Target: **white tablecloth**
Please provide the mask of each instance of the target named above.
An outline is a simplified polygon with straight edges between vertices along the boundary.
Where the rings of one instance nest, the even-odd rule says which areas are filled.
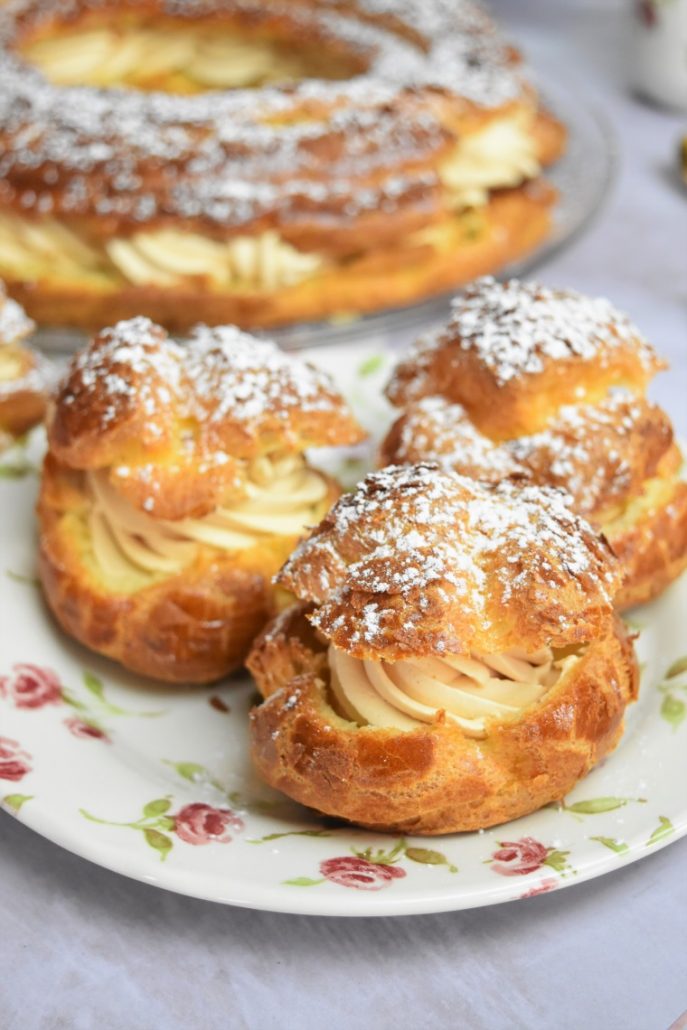
[[[5,814],[0,814],[0,1028],[26,1030],[241,1028],[448,1027],[493,1030],[520,1028],[664,1030],[687,1008],[687,839],[606,878],[524,902],[462,913],[397,919],[363,920],[312,919],[229,909],[168,894],[96,868],[41,839]],[[670,168],[683,119],[634,102],[625,91],[620,12],[609,2],[594,6],[557,0],[501,0],[498,11],[530,48],[596,100],[615,127],[620,145],[620,174],[608,204],[594,228],[539,273],[543,280],[608,295],[631,314],[672,363],[672,373],[661,377],[653,393],[670,411],[682,436],[687,435],[687,200]]]

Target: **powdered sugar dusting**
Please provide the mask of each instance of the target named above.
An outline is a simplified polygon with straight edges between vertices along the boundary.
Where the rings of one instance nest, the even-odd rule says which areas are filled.
[[[245,440],[259,440],[262,432],[284,422],[282,445],[297,444],[289,435],[286,423],[293,415],[338,413],[344,410],[343,400],[325,373],[280,351],[274,343],[259,340],[233,326],[197,327],[185,346],[169,339],[165,331],[146,317],[136,317],[104,330],[75,358],[61,388],[60,406],[76,406],[93,414],[102,433],[135,413],[144,439],[153,442],[164,435],[163,429],[169,422],[198,424],[198,432],[179,442],[195,451],[200,447],[203,460],[219,466],[228,460],[221,448],[216,454],[204,452],[201,442],[213,440],[216,448],[222,440],[222,430],[227,430],[238,447]]]
[[[401,418],[397,440],[389,457],[395,463],[410,463],[429,459],[463,474],[490,482],[498,482],[506,477],[524,473],[524,469],[511,455],[506,448],[496,445],[473,425],[462,405],[452,403],[439,396],[428,396],[412,404]]]
[[[655,475],[657,461],[673,443],[673,433],[667,418],[657,407],[618,389],[597,405],[563,406],[545,431],[513,440],[504,445],[513,459],[538,481],[561,487],[571,496],[576,511],[591,516],[625,500],[641,489],[645,479]]]
[[[604,298],[591,298],[570,290],[551,289],[534,282],[510,281],[500,284],[492,277],[483,277],[472,284],[452,302],[452,316],[446,328],[421,337],[395,372],[386,391],[393,403],[404,403],[441,390],[441,383],[435,381],[435,364],[443,357],[450,361],[465,352],[472,352],[500,389],[522,377],[539,375],[550,362],[595,361],[601,369],[610,363],[620,348],[630,352],[648,373],[654,372],[659,365],[655,352],[633,323]]]
[[[68,407],[78,405],[80,409],[87,409],[97,401],[98,420],[103,431],[135,411],[142,411],[147,418],[148,436],[159,435],[159,415],[172,405],[180,394],[182,348],[168,339],[165,332],[146,317],[140,316],[119,323],[101,332],[92,343],[77,354],[62,384],[60,402]]]
[[[36,212],[72,215],[93,214],[144,222],[162,214],[205,219],[226,227],[244,226],[267,216],[285,226],[304,217],[351,219],[364,211],[421,203],[437,185],[436,175],[419,166],[446,143],[446,130],[428,105],[411,101],[411,93],[427,87],[446,91],[486,108],[497,108],[523,96],[524,83],[507,47],[468,0],[448,4],[447,0],[361,0],[356,11],[331,0],[313,6],[261,0],[165,0],[163,11],[181,20],[223,10],[242,13],[256,23],[277,12],[297,37],[335,40],[359,56],[368,70],[345,83],[310,80],[286,86],[182,96],[48,84],[39,72],[27,66],[10,48],[18,25],[37,25],[56,14],[63,19],[103,5],[101,0],[13,0],[0,10],[0,128],[4,144],[0,162],[0,199]],[[305,109],[306,118],[288,119],[293,109]],[[418,166],[399,175],[399,166],[410,163]]]
[[[636,344],[639,354],[648,361],[653,352],[636,327],[606,299],[587,297],[573,291],[553,290],[536,283],[513,280],[500,285],[491,277],[485,277],[466,289],[452,304],[452,316],[445,334],[463,350],[475,352],[501,386],[518,376],[541,373],[547,360],[558,361],[577,357],[587,361],[603,357],[604,352],[622,345]]]
[[[199,325],[192,333],[187,354],[187,372],[196,398],[214,421],[220,422],[228,419],[258,428],[267,413],[276,411],[284,413],[290,409],[305,412],[322,412],[335,410],[341,403],[340,395],[334,391],[329,377],[313,366],[285,354],[272,342],[257,339],[233,326],[208,327]]]
[[[591,516],[621,502],[639,489],[646,478],[655,474],[657,460],[672,444],[672,432],[668,420],[658,408],[622,389],[616,389],[597,405],[564,405],[544,431],[495,444],[475,427],[463,407],[439,397],[428,397],[412,404],[401,418],[393,443],[386,452],[390,460],[401,462],[432,460],[458,473],[495,483],[507,478],[528,479],[537,484],[555,486],[566,491],[577,513]]]
[[[609,608],[617,576],[612,557],[590,528],[572,513],[562,492],[506,482],[489,486],[426,463],[403,467],[390,467],[367,477],[354,493],[341,499],[311,538],[301,544],[283,570],[281,581],[303,599],[318,603],[311,622],[339,644],[342,635],[351,654],[359,647],[385,648],[402,638],[417,647],[423,643],[438,653],[447,648],[465,649],[467,640],[450,638],[458,619],[465,633],[490,633],[496,620],[507,620],[510,606],[527,607],[524,618],[540,618],[544,636],[553,621],[559,633],[580,614],[567,611],[563,596],[579,605],[590,604]]]
[[[13,300],[7,297],[1,283],[0,285],[0,345],[15,344],[20,342],[30,335],[35,327],[33,321],[29,319],[22,307]]]

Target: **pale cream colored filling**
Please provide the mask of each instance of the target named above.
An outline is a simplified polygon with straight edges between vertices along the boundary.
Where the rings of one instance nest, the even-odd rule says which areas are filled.
[[[190,276],[207,277],[217,289],[248,288],[268,290],[295,285],[316,273],[325,263],[320,255],[300,252],[285,241],[275,231],[267,231],[257,236],[239,236],[225,242],[219,242],[200,235],[169,230],[141,232],[129,238],[111,240],[106,247],[109,258],[123,276],[132,283],[139,285],[148,284],[172,285]]]
[[[17,379],[23,374],[23,366],[19,356],[13,348],[8,346],[2,346],[0,343],[0,382],[6,382]]]
[[[454,152],[440,167],[440,177],[449,192],[451,204],[456,208],[486,205],[489,199],[489,191],[497,188],[512,187],[537,176],[541,170],[531,126],[533,115],[531,111],[523,110],[509,117],[495,120],[479,131],[465,135],[456,147]]]
[[[447,719],[458,724],[468,736],[483,737],[488,719],[508,720],[541,699],[576,658],[572,655],[557,661],[549,647],[530,655],[514,650],[504,654],[421,658],[390,662],[357,659],[331,645],[328,652],[332,691],[338,708],[344,716],[357,724],[411,730],[423,723],[433,723],[440,711],[445,712]]]
[[[617,514],[605,522],[601,527],[602,533],[612,542],[635,525],[658,509],[668,504],[675,490],[679,476],[657,477],[645,481],[640,495],[634,498]]]
[[[159,519],[133,506],[112,487],[107,470],[85,474],[92,503],[88,520],[93,553],[101,571],[109,580],[122,581],[141,573],[173,575],[181,571],[194,560],[200,545],[224,551],[239,551],[253,546],[268,536],[297,536],[319,519],[328,491],[327,483],[321,475],[307,466],[301,455],[260,459],[250,463],[245,499],[230,506],[221,506],[202,518],[173,521]]]
[[[115,237],[99,248],[51,217],[33,221],[4,211],[0,216],[0,274],[10,279],[39,280],[74,280],[115,287],[122,280],[137,286],[174,287],[196,277],[220,292],[240,292],[248,290],[269,291],[290,287],[311,279],[328,266],[323,254],[299,251],[272,229],[256,236],[238,235],[222,242],[199,234],[167,229],[138,232],[128,237]],[[439,171],[453,210],[487,205],[491,188],[516,185],[540,172],[530,128],[531,113],[524,111],[509,118],[498,120],[476,133],[467,135]],[[411,239],[436,245],[452,245],[452,236],[443,225],[416,232]]]
[[[296,284],[311,276],[322,267],[324,260],[320,255],[302,253],[283,240],[276,232],[268,231],[257,236],[237,236],[223,243],[200,235],[172,230],[136,233],[132,237],[111,239],[102,251],[54,219],[29,220],[4,212],[0,216],[0,273],[11,278],[36,279],[40,278],[113,282],[120,277],[135,285],[174,286],[193,276],[208,279],[214,287],[225,290],[258,289],[270,290]]]
[[[67,31],[35,41],[22,48],[25,59],[40,69],[51,82],[61,85],[113,86],[117,84],[154,85],[157,80],[172,80],[166,84],[184,91],[184,85],[205,88],[241,88],[300,79],[303,74],[302,64],[297,58],[270,44],[267,40],[238,37],[212,27],[184,24],[183,29],[123,27],[121,31],[108,27]]]

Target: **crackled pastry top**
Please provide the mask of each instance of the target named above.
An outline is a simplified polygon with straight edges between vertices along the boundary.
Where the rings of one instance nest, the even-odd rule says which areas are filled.
[[[359,0],[354,4],[323,0],[266,3],[262,0],[154,0],[126,5],[127,15],[158,13],[163,19],[236,18],[259,30],[277,17],[292,36],[314,47],[332,46],[349,61],[355,73],[347,82],[316,79],[185,96],[135,90],[54,85],[21,58],[21,35],[109,6],[101,0],[14,0],[0,9],[0,122],[4,143],[0,172],[0,197],[42,215],[96,215],[128,223],[175,216],[201,224],[236,228],[326,218],[342,208],[352,217],[384,207],[390,211],[426,197],[438,186],[437,175],[420,166],[450,140],[443,103],[457,100],[463,114],[488,113],[532,98],[511,49],[501,40],[487,16],[467,0]]]
[[[442,397],[426,397],[411,404],[393,426],[383,445],[382,458],[385,463],[409,463],[431,459],[459,473],[496,484],[505,478],[518,478],[563,489],[571,496],[576,511],[588,517],[606,515],[629,498],[639,493],[647,480],[656,475],[674,447],[673,431],[669,419],[660,408],[623,390],[616,390],[597,405],[564,405],[543,431],[496,444],[474,426],[462,405],[454,404]]]
[[[637,328],[605,299],[587,297],[570,290],[554,290],[534,282],[509,281],[503,284],[488,276],[475,282],[453,301],[451,319],[443,330],[422,338],[395,371],[386,391],[392,403],[401,406],[428,395],[440,395],[465,405],[473,420],[488,436],[506,438],[541,429],[562,404],[601,399],[612,386],[622,386],[641,394],[652,376],[664,366]]]
[[[368,476],[354,493],[344,496],[287,562],[278,581],[302,600],[315,605],[309,619],[334,647],[356,658],[390,661],[428,656],[491,655],[517,651],[532,655],[547,647],[562,648],[579,645],[606,629],[612,616],[612,599],[620,580],[617,564],[606,542],[568,508],[562,492],[507,482],[495,485],[476,482],[429,463],[389,468]]]
[[[67,467],[92,472],[106,469],[109,481],[133,506],[160,519],[198,518],[235,499],[246,497],[248,482],[260,458],[277,459],[289,454],[298,455],[308,447],[357,442],[363,435],[328,376],[308,364],[283,354],[274,344],[257,340],[231,326],[212,328],[198,327],[185,345],[172,341],[161,328],[141,316],[104,330],[73,360],[58,392],[48,435],[51,454]]]

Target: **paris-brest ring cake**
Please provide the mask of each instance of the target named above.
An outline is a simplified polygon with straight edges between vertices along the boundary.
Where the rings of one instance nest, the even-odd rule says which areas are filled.
[[[485,14],[466,0],[128,0],[11,0],[0,9],[0,271],[13,295],[38,322],[95,328],[142,313],[177,331],[197,321],[263,326],[391,307],[446,290],[528,251],[548,234],[554,194],[539,175],[563,150],[565,129],[541,108],[515,53]]]

